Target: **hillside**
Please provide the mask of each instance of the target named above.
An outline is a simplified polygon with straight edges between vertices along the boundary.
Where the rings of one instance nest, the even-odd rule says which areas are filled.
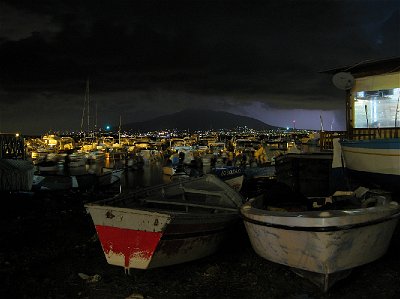
[[[188,109],[190,110],[185,110],[172,114],[161,116],[147,121],[124,124],[123,126],[124,130],[147,131],[167,129],[190,130],[225,129],[232,129],[246,126],[250,128],[258,130],[269,129],[276,129],[278,128],[252,118],[221,111],[205,110],[200,110]]]

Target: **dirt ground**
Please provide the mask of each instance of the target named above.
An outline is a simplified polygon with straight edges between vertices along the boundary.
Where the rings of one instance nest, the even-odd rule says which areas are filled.
[[[83,202],[94,198],[87,195],[62,193],[30,196],[1,195],[2,209],[0,220],[0,298],[295,298],[299,299],[314,298],[400,298],[400,233],[397,229],[386,255],[377,261],[354,269],[348,278],[336,283],[327,293],[323,293],[309,281],[296,275],[287,267],[270,262],[259,257],[252,249],[242,223],[239,223],[232,237],[218,253],[203,259],[189,263],[162,268],[146,270],[131,270],[131,275],[125,275],[122,268],[107,264],[90,217],[83,208]]]

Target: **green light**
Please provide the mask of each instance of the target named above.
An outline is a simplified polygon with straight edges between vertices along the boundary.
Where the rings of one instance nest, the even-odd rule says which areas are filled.
[[[107,125],[106,128],[106,130],[110,130],[111,126],[109,125]]]

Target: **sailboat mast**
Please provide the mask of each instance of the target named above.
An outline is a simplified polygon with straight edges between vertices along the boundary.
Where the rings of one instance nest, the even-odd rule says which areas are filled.
[[[87,98],[87,129],[89,135],[90,129],[90,105],[89,88],[89,80],[87,80],[86,96]]]
[[[97,108],[97,100],[96,102],[96,106],[95,104],[96,109],[95,114],[95,126],[94,129],[96,135],[97,133],[97,111],[98,113]]]
[[[120,115],[119,129],[119,136],[118,134],[119,138],[118,144],[120,145],[121,143],[121,117]]]
[[[86,92],[85,95],[84,100],[82,113],[81,124],[81,128],[80,130],[82,134],[83,131],[83,127],[85,114],[86,104]]]

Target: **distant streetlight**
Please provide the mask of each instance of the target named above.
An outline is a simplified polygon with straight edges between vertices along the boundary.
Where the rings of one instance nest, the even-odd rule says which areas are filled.
[[[108,126],[107,124],[106,129],[108,132],[111,128],[111,126],[109,125]]]

